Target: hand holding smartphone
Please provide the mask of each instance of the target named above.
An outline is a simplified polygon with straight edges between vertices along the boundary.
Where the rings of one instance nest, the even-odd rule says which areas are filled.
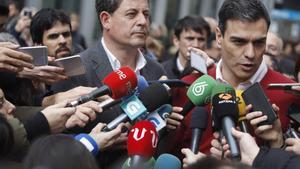
[[[266,96],[262,88],[259,83],[255,83],[247,89],[242,93],[242,96],[246,104],[247,105],[252,104],[253,110],[254,111],[260,111],[264,114],[262,115],[267,115],[267,120],[259,124],[259,126],[262,125],[269,125],[273,124],[276,119],[277,119],[277,115],[273,109]]]
[[[204,58],[198,54],[192,51],[191,52],[191,67],[200,72],[204,74],[207,74],[207,68],[206,63]]]
[[[85,73],[85,69],[81,59],[80,56],[81,55],[75,55],[73,56],[60,58],[55,60],[54,62],[60,67],[64,68],[65,74],[68,76],[74,76],[81,75]]]
[[[33,58],[33,64],[36,66],[43,66],[48,64],[48,58],[47,47],[45,46],[34,46],[30,47],[20,47],[18,50],[18,51],[23,52],[32,56]]]

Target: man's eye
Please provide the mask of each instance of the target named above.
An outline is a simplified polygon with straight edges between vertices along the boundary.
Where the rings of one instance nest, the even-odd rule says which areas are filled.
[[[48,36],[48,39],[57,39],[59,36],[59,34],[52,34]]]

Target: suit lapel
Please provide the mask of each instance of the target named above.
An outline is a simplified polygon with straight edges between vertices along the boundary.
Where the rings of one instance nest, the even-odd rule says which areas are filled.
[[[113,70],[110,63],[108,59],[108,57],[102,45],[101,40],[99,40],[97,45],[96,50],[92,56],[91,54],[92,67],[97,77],[98,78],[100,83],[102,84],[100,81],[102,81],[109,73],[113,71]]]

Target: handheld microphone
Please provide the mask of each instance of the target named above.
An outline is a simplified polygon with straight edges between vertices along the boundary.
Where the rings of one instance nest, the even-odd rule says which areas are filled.
[[[153,112],[149,114],[146,118],[146,120],[152,122],[154,125],[157,131],[158,132],[166,126],[166,121],[165,121],[168,116],[169,116],[172,111],[172,106],[169,104],[164,104]]]
[[[170,99],[170,97],[169,90],[165,87],[167,86],[158,83],[154,83],[140,93],[139,98],[134,95],[133,95],[121,103],[120,106],[122,110],[124,113],[120,115],[115,119],[108,124],[103,130],[104,131],[109,131],[113,129],[119,124],[123,122],[125,122],[129,120],[133,121],[140,116],[145,113],[153,111],[159,107],[164,104],[167,104]]]
[[[106,76],[102,81],[104,85],[101,87],[96,89],[88,94],[79,97],[78,99],[67,104],[67,107],[74,107],[78,105],[82,104],[88,101],[93,100],[99,97],[107,94],[111,96],[114,99],[118,99],[126,95],[137,86],[137,78],[135,72],[130,69],[132,68],[127,67],[123,67]]]
[[[172,88],[173,87],[186,87],[191,85],[181,80],[177,79],[168,79],[166,80],[161,80],[149,81],[149,84],[156,83],[166,84],[167,85]]]
[[[245,108],[246,110],[246,105],[242,96],[242,92],[244,91],[240,90],[237,90],[235,91],[236,93],[236,99],[237,99],[236,101],[238,105],[239,112],[239,116],[238,123],[239,121],[239,126],[242,132],[249,133],[251,132],[249,131],[246,119],[246,115]]]
[[[191,151],[195,154],[197,154],[199,150],[199,143],[202,136],[202,132],[206,129],[208,121],[208,113],[206,109],[202,107],[196,107],[193,111],[191,115],[190,128],[191,130],[192,128],[191,146]]]
[[[182,166],[180,161],[176,156],[169,154],[163,154],[161,155],[160,155],[156,161],[156,162],[153,169],[181,169],[181,165]]]
[[[188,104],[187,102],[184,106],[181,114],[184,116],[186,116],[188,112],[192,110],[193,109],[195,105],[200,106],[204,105],[210,102],[211,93],[213,88],[216,84],[216,81],[211,77],[207,75],[202,75],[202,76],[192,83],[192,85],[188,88],[187,95],[189,99]]]
[[[155,152],[157,146],[158,140],[158,134],[154,126],[151,122],[147,121],[140,121],[135,124],[130,131],[128,135],[127,145],[128,155],[130,158],[130,166],[133,168],[138,168],[141,166],[153,156]]]
[[[212,110],[213,122],[215,129],[219,130],[223,130],[222,131],[230,147],[232,160],[237,161],[241,159],[239,147],[237,142],[235,138],[232,136],[231,129],[236,126],[238,119],[238,107],[236,101],[236,97],[233,88],[227,85],[221,84],[218,85],[213,88],[212,103]],[[221,126],[218,124],[222,124]]]
[[[138,97],[141,92],[142,91],[149,86],[147,82],[143,76],[139,75],[137,77],[138,81],[137,79],[137,88],[134,90],[133,90],[132,94],[128,95],[130,96],[125,96],[121,99],[118,99],[116,100],[112,98],[110,98],[98,104],[99,107],[102,108],[103,111],[116,105],[121,103],[123,101],[121,100],[126,100],[128,98],[132,95],[134,94]]]

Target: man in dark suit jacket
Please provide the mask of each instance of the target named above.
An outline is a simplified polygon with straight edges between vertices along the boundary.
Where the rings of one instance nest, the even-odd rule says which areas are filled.
[[[119,67],[128,66],[137,73],[135,74],[144,76],[146,80],[158,80],[161,76],[166,75],[164,70],[160,64],[143,56],[143,55],[139,49],[145,46],[146,39],[148,35],[149,22],[149,13],[150,13],[148,0],[119,0],[115,1],[103,0],[96,0],[96,9],[102,31],[102,36],[96,45],[88,49],[80,54],[86,69],[86,73],[83,78],[77,77],[83,81],[78,80],[79,85],[85,82],[88,86],[95,87],[99,87],[103,85],[102,82],[103,78],[105,77],[114,70],[121,68]],[[115,148],[114,152],[110,150],[100,153],[99,163],[101,168],[109,168],[120,167],[127,157],[127,149]],[[87,131],[99,122],[109,123],[121,113],[117,105],[112,109],[101,113],[97,115],[97,119],[88,125],[85,129]],[[74,85],[74,81],[67,83]],[[60,85],[64,87],[69,86],[64,84]],[[123,142],[126,142],[126,136]]]

